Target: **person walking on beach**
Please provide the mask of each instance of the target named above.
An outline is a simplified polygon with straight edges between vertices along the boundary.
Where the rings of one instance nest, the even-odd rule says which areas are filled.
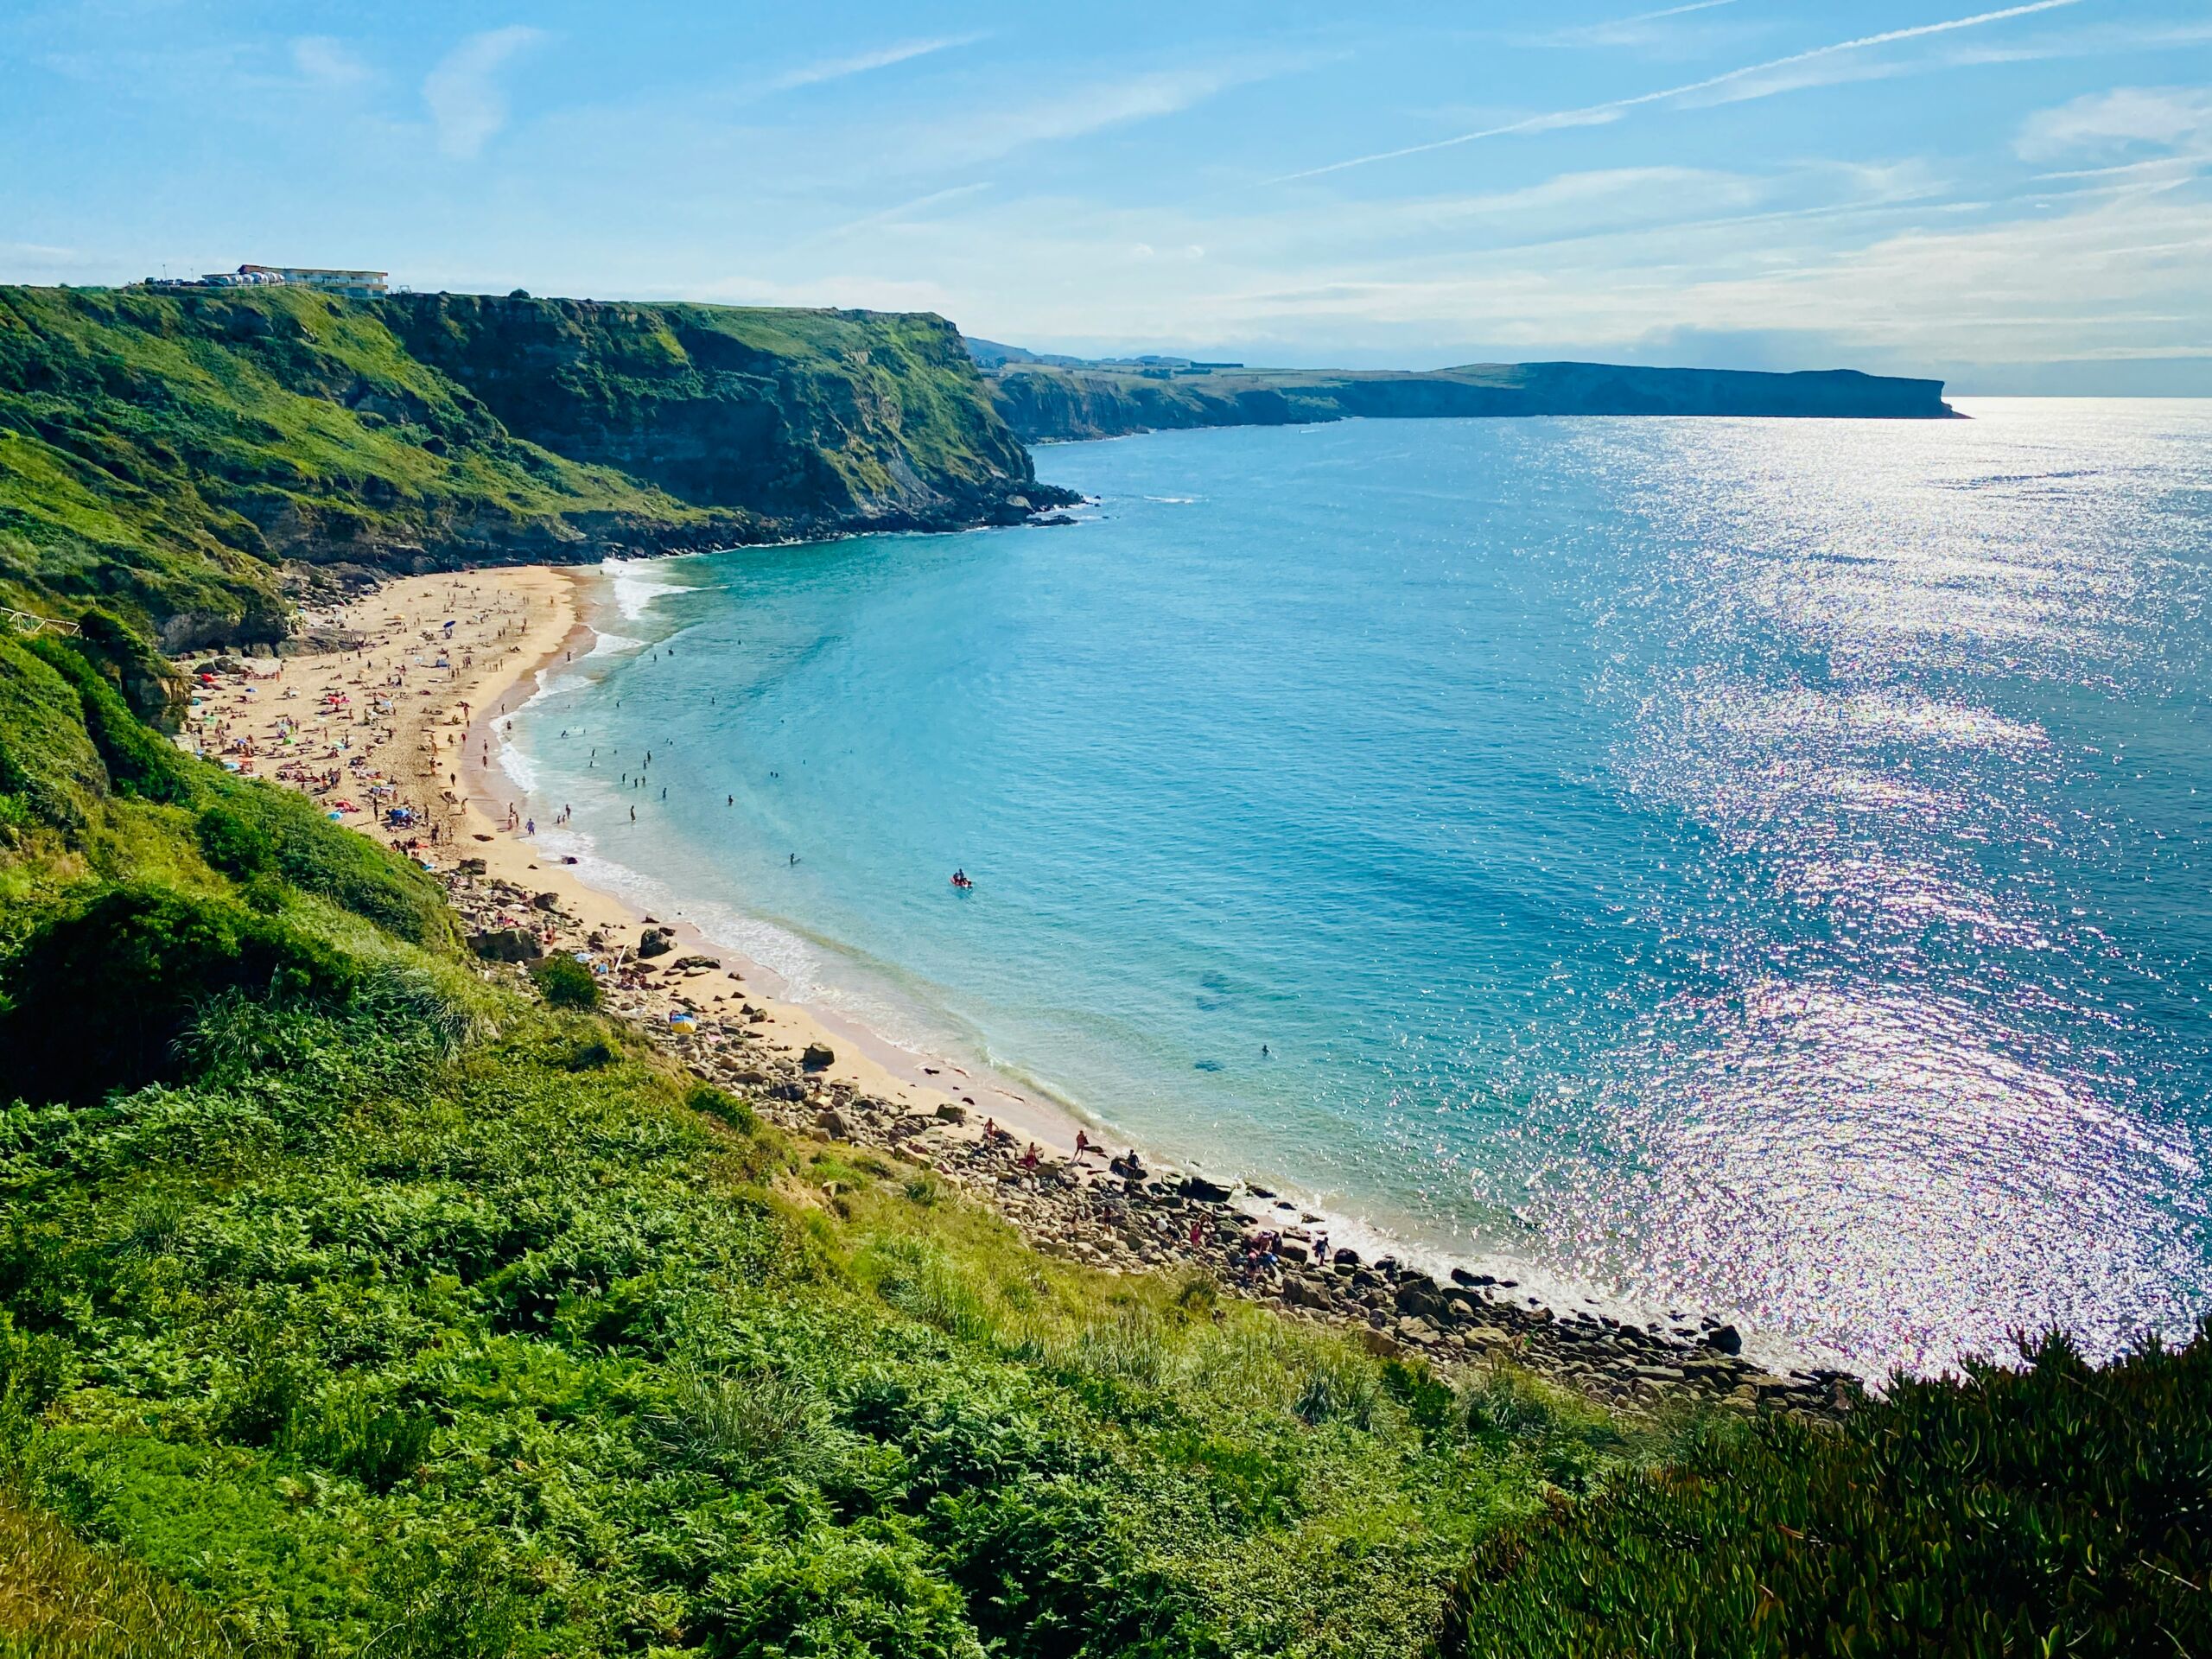
[[[634,823],[637,818],[636,808],[632,805],[629,810],[629,820]]]

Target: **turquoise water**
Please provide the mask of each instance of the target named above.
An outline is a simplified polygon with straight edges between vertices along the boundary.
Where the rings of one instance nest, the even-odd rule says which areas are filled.
[[[516,721],[533,810],[574,804],[574,846],[645,893],[680,893],[721,936],[907,1043],[988,1058],[1163,1154],[1268,1180],[1421,1244],[1505,1258],[1666,1305],[1720,1311],[1859,1363],[1931,1365],[2055,1322],[2105,1350],[2145,1329],[2183,1330],[2205,1303],[2212,1108],[2212,404],[1986,403],[1964,423],[1409,422],[1163,435],[1041,451],[1040,473],[1097,498],[1077,526],[782,548],[625,567],[613,577],[601,650]]]

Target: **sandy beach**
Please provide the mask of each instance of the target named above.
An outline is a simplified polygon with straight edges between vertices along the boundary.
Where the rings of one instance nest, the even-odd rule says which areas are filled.
[[[1056,1158],[1072,1157],[1082,1123],[1066,1110],[976,1068],[906,1051],[837,1014],[784,999],[776,976],[685,921],[645,916],[537,847],[534,830],[550,824],[558,804],[531,799],[501,767],[505,719],[560,670],[587,654],[595,637],[582,619],[577,570],[518,566],[402,578],[341,606],[303,613],[300,638],[324,647],[269,659],[236,659],[240,673],[198,674],[208,655],[183,659],[195,687],[185,737],[196,750],[246,773],[309,792],[346,825],[410,850],[434,870],[461,877],[456,897],[512,888],[529,897],[488,917],[537,928],[546,949],[582,950],[626,969],[611,979],[610,1007],[653,1026],[688,1011],[740,1007],[757,1046],[794,1059],[823,1047],[834,1056],[819,1079],[925,1116],[954,1105],[974,1122],[952,1132],[977,1138],[988,1121]],[[670,937],[671,949],[642,964],[634,950],[648,925]],[[721,966],[671,972],[661,964],[704,958]],[[466,860],[482,860],[482,874],[461,873]]]

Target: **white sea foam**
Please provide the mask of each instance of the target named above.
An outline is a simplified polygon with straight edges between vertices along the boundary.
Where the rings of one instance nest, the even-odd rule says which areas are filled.
[[[678,591],[678,584],[671,582],[658,561],[607,560],[602,565],[617,611],[626,621],[640,622],[652,605],[668,593]]]

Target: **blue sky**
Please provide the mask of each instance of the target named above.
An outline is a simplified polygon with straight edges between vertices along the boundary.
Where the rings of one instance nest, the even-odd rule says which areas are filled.
[[[1054,350],[1182,350],[1277,364],[1403,365],[1567,356],[1756,367],[1830,365],[1943,374],[1960,391],[2212,391],[2212,6],[2204,0],[1800,0],[1389,5],[810,3],[445,4],[14,0],[0,12],[0,280],[89,283],[268,262],[376,265],[415,288],[938,309],[975,334]]]

